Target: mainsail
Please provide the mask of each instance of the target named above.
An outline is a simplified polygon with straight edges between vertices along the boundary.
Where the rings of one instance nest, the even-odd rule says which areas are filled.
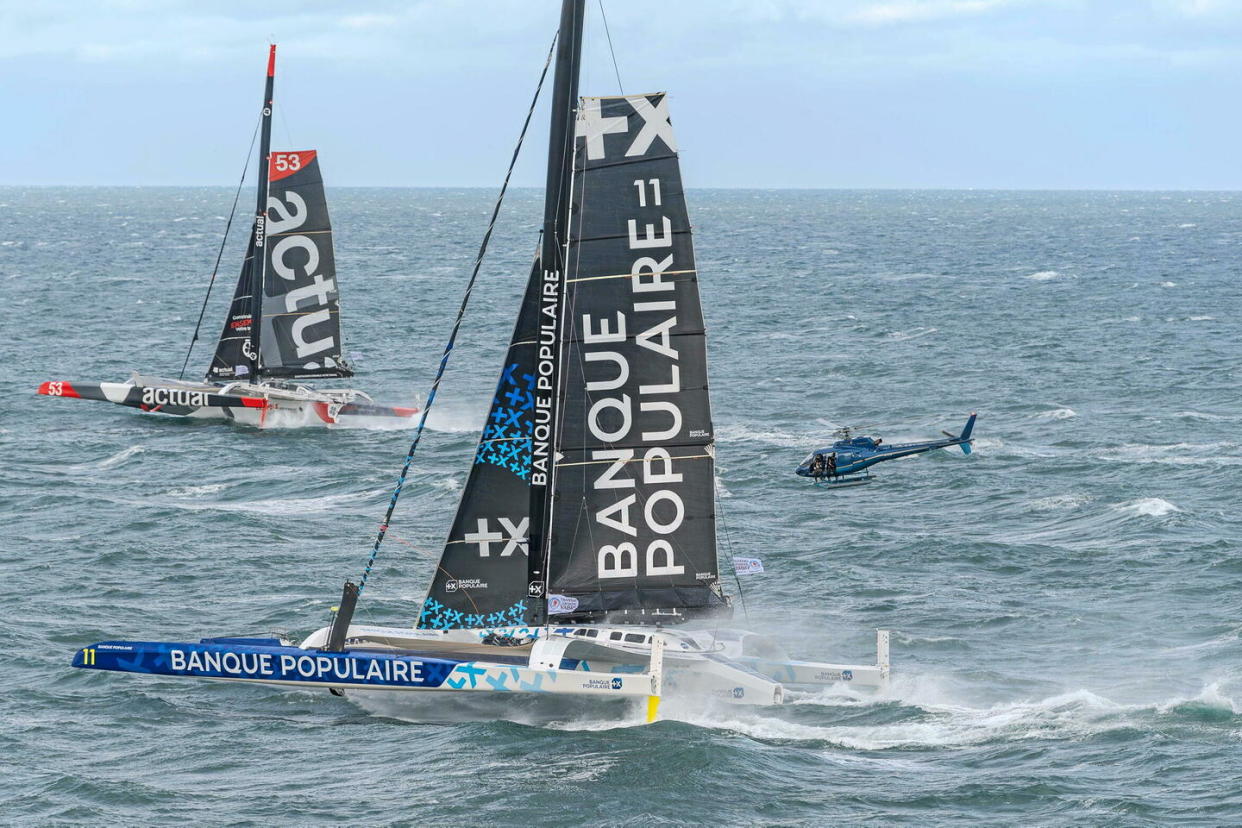
[[[584,99],[578,110],[565,300],[567,309],[562,340],[562,401],[548,558],[548,592],[555,597],[549,615],[576,615],[661,610],[690,614],[722,607],[715,539],[713,433],[709,401],[704,328],[688,217],[666,96],[660,94]]]
[[[270,153],[266,230],[266,262],[262,301],[259,372],[262,376],[296,378],[341,377],[353,375],[341,358],[342,345],[339,321],[339,302],[330,222],[316,150]]]

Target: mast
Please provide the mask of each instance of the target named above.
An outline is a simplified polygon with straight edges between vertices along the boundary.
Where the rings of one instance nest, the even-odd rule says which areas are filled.
[[[262,312],[262,297],[264,288],[267,256],[265,246],[267,205],[269,184],[269,162],[272,114],[274,94],[274,75],[276,46],[273,42],[270,47],[262,111],[255,221],[254,230],[255,275],[252,279],[251,309],[252,319],[250,338],[254,375],[257,380],[261,372],[259,353]]]
[[[575,115],[577,104],[585,0],[563,0],[551,111],[544,217],[540,254],[541,279],[539,329],[532,460],[528,549],[528,597],[533,605],[532,623],[538,625],[546,622],[546,564],[550,540],[551,484],[555,463],[555,435],[560,417],[561,332],[565,286],[565,249],[568,239]]]

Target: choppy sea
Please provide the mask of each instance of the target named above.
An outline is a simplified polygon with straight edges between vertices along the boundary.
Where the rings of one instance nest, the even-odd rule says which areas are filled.
[[[741,581],[751,626],[774,633],[802,658],[867,663],[878,627],[894,629],[892,688],[876,696],[841,686],[774,709],[671,707],[650,727],[625,710],[570,710],[552,720],[442,721],[424,707],[343,699],[319,693],[76,671],[68,665],[75,648],[106,638],[193,640],[208,634],[306,633],[324,624],[344,578],[359,575],[409,439],[402,430],[249,429],[166,419],[102,403],[35,396],[41,380],[124,380],[131,370],[176,375],[186,352],[233,194],[223,189],[0,188],[0,676],[0,822],[24,824],[862,824],[1217,825],[1242,823],[1242,196],[1232,193],[691,191],[690,198],[708,333],[718,458],[721,553],[762,557],[767,572]],[[364,390],[395,403],[426,393],[490,207],[490,190],[342,189],[330,191],[346,339]],[[457,353],[361,612],[363,621],[412,622],[458,499],[536,241],[540,192],[511,194]],[[872,486],[816,491],[791,469],[842,424],[894,441],[958,429],[972,409],[980,412],[974,455],[946,452],[878,467]],[[228,247],[203,331],[213,341],[240,261],[240,233]],[[210,355],[201,343],[189,363],[200,372]]]

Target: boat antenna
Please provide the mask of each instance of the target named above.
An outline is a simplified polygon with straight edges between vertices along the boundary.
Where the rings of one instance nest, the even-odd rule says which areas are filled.
[[[198,341],[201,328],[211,291],[217,276],[219,267],[229,234],[246,176],[261,121],[261,117],[256,123],[249,147],[247,151],[242,173],[235,194],[215,263],[192,338],[178,379],[183,379],[194,345]]]
[[[343,646],[345,632],[348,628],[353,612],[353,602],[364,591],[389,527],[398,500],[407,478],[409,470],[451,355],[485,256],[514,169],[556,48],[557,36],[554,37],[534,94],[493,209],[489,223],[483,237],[455,320],[400,474],[389,503],[385,517],[378,530],[375,542],[359,582],[356,586],[351,582],[346,582],[344,596],[334,619],[329,649],[339,641]]]

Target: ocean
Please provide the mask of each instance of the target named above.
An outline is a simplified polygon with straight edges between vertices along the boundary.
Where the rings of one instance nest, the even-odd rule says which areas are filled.
[[[550,718],[514,706],[503,720],[459,720],[426,703],[80,671],[68,665],[77,647],[108,638],[168,640],[281,631],[299,637],[325,624],[344,579],[360,575],[410,438],[407,430],[248,429],[149,416],[111,404],[35,396],[42,380],[125,380],[131,370],[175,376],[186,355],[233,193],[223,188],[5,188],[0,188],[0,501],[0,579],[3,598],[0,821],[12,824],[830,824],[1217,825],[1242,823],[1242,330],[1242,197],[1235,193],[791,191],[690,191],[708,341],[717,451],[721,554],[761,557],[766,571],[739,581],[750,627],[774,634],[798,657],[858,664],[873,659],[875,629],[893,629],[892,687],[878,695],[843,687],[796,695],[780,709],[665,705],[663,720],[645,727],[630,709],[569,708]],[[360,388],[393,403],[426,395],[492,203],[492,190],[330,189],[345,337]],[[541,192],[512,192],[440,398],[359,614],[362,621],[413,622],[456,506],[536,244]],[[894,442],[956,430],[978,410],[974,454],[947,451],[877,467],[872,485],[826,492],[793,475],[793,468],[844,424]],[[240,263],[242,240],[235,226],[190,368],[204,370]]]

